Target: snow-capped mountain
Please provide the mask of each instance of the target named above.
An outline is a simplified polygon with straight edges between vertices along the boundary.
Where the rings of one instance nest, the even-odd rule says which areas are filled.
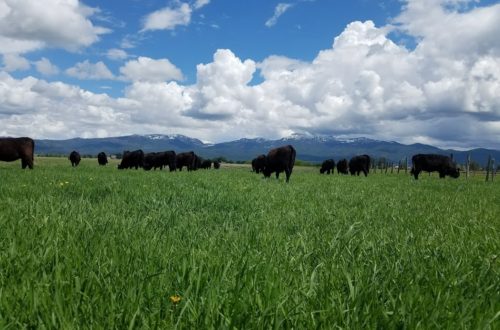
[[[397,162],[418,153],[436,153],[448,155],[452,152],[459,163],[464,163],[468,153],[472,154],[472,159],[481,164],[485,164],[490,153],[495,159],[500,159],[500,151],[483,149],[476,149],[468,151],[444,150],[429,145],[419,144],[405,145],[394,141],[386,142],[363,137],[355,138],[345,138],[323,135],[295,134],[281,139],[271,140],[260,138],[244,138],[234,141],[212,144],[204,143],[198,139],[176,134],[168,135],[154,134],[134,135],[117,137],[88,139],[78,138],[66,140],[35,140],[35,153],[41,155],[67,155],[73,150],[77,150],[83,155],[96,155],[103,150],[108,154],[118,154],[126,150],[142,149],[146,152],[156,151],[175,150],[176,152],[193,151],[206,158],[223,157],[229,160],[238,161],[247,161],[258,155],[267,153],[269,149],[283,145],[292,144],[297,151],[297,159],[312,162],[320,162],[328,158],[337,160],[361,154],[368,154],[375,158],[383,157],[392,162]]]

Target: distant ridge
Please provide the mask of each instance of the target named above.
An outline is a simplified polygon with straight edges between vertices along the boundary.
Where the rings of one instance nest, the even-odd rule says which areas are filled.
[[[35,153],[39,155],[67,155],[73,150],[77,150],[83,155],[97,155],[101,150],[109,154],[117,154],[127,150],[143,149],[146,153],[152,151],[173,150],[180,152],[193,150],[204,158],[224,157],[229,160],[238,161],[250,160],[259,154],[266,153],[271,148],[291,143],[297,151],[297,159],[312,162],[320,162],[328,158],[338,159],[347,158],[360,154],[367,154],[376,158],[383,157],[392,162],[397,162],[418,153],[435,153],[447,155],[453,154],[456,161],[460,163],[464,163],[469,152],[473,160],[484,166],[487,161],[489,154],[500,162],[500,151],[480,148],[465,151],[447,150],[424,144],[415,144],[407,145],[392,141],[380,141],[362,137],[349,139],[332,136],[322,136],[295,134],[281,139],[271,140],[260,138],[251,139],[245,138],[233,141],[213,144],[204,143],[197,139],[178,134],[172,135],[151,134],[147,135],[133,135],[104,138],[76,138],[64,140],[53,140],[41,139],[35,141]]]

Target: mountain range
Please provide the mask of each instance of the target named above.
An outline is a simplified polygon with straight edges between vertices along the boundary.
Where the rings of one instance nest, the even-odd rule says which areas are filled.
[[[469,153],[472,159],[484,167],[490,154],[495,159],[500,160],[500,151],[480,148],[464,151],[438,148],[430,145],[420,144],[407,145],[392,141],[381,141],[361,137],[349,139],[332,136],[313,136],[297,134],[282,139],[270,140],[261,138],[249,139],[245,138],[233,141],[213,144],[204,143],[200,140],[182,135],[173,135],[151,134],[149,135],[134,135],[104,138],[76,138],[64,140],[49,140],[45,139],[35,140],[35,153],[39,155],[68,155],[72,150],[76,150],[82,155],[96,155],[102,151],[109,155],[121,153],[125,150],[141,149],[145,152],[172,150],[178,152],[193,151],[205,158],[223,157],[228,160],[237,161],[248,161],[260,154],[265,154],[269,149],[283,145],[292,144],[297,151],[297,159],[304,161],[317,163],[329,158],[337,160],[361,154],[367,154],[377,159],[383,157],[391,162],[397,162],[418,153],[434,153],[448,155],[453,154],[455,161],[464,164]]]

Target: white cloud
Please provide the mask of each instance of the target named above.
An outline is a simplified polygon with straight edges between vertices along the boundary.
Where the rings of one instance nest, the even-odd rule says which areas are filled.
[[[120,68],[120,72],[123,76],[122,79],[130,81],[143,81],[158,82],[170,80],[182,80],[183,76],[181,71],[167,59],[159,59],[157,60],[146,57],[140,57],[137,59],[128,61],[125,65]]]
[[[30,0],[26,1],[10,0],[0,0],[0,53],[19,53],[31,51],[45,47],[58,47],[74,51],[82,47],[88,46],[99,40],[99,35],[109,32],[108,29],[94,25],[89,18],[96,13],[97,9],[85,6],[76,0],[48,0],[40,1]]]
[[[50,62],[51,61],[44,57],[34,63],[37,71],[43,75],[46,76],[55,75],[59,73],[60,71],[58,67]]]
[[[196,0],[196,1],[193,6],[194,9],[199,9],[209,4],[210,2],[210,0]]]
[[[102,61],[96,63],[92,63],[87,60],[78,63],[74,66],[65,70],[65,73],[70,76],[80,79],[90,80],[113,79],[115,78],[111,71],[107,67]]]
[[[142,31],[155,30],[172,30],[179,25],[184,26],[189,25],[191,19],[192,9],[187,3],[183,3],[176,7],[166,7],[162,9],[156,11],[146,16],[143,23],[143,27]]]
[[[148,14],[143,20],[143,27],[141,31],[142,32],[153,30],[173,30],[179,26],[186,26],[190,24],[193,12],[202,8],[210,3],[210,0],[197,0],[191,5],[188,3],[178,1],[174,1],[171,5]]]
[[[122,60],[127,58],[128,56],[127,52],[121,49],[113,48],[114,49],[109,49],[106,54],[107,57],[112,60]]]
[[[31,65],[27,59],[17,54],[6,54],[4,55],[3,56],[3,65],[2,69],[8,72],[17,71],[21,71],[30,69]]]
[[[185,134],[205,140],[220,141],[244,137],[278,138],[296,132],[369,137],[410,143],[423,142],[445,147],[466,147],[479,146],[500,148],[500,63],[497,42],[491,40],[491,32],[477,33],[470,31],[471,44],[457,46],[462,40],[462,34],[448,30],[450,40],[440,43],[449,24],[454,29],[459,21],[478,32],[496,29],[486,17],[493,15],[496,21],[500,21],[497,5],[487,7],[455,10],[451,7],[431,6],[428,12],[416,11],[409,5],[417,2],[411,1],[401,15],[396,18],[398,26],[376,27],[373,22],[352,22],[334,39],[331,47],[320,51],[312,61],[302,61],[273,55],[258,63],[250,59],[241,59],[230,50],[217,50],[211,62],[197,65],[197,83],[185,86],[175,81],[182,78],[180,71],[167,60],[139,59],[127,62],[120,70],[121,76],[133,82],[125,90],[124,98],[116,98],[94,93],[61,83],[49,83],[34,78],[16,79],[5,73],[0,73],[0,135],[34,134],[38,137],[55,137],[94,136],[160,132]],[[416,37],[417,46],[411,50],[392,41],[388,36],[396,28]],[[435,11],[442,15],[438,21],[426,22],[426,15],[434,15]],[[436,34],[422,32],[426,24],[432,24]],[[252,79],[260,71],[262,83],[252,85]],[[40,122],[32,134],[30,122]],[[413,25],[421,19],[422,25]],[[411,14],[411,21],[404,18]]]
[[[271,27],[275,25],[280,17],[289,9],[294,6],[292,5],[294,4],[286,3],[279,3],[275,8],[275,10],[273,16],[265,22],[266,27]]]

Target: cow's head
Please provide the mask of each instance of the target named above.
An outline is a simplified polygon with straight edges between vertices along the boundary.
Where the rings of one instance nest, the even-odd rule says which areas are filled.
[[[458,178],[460,175],[460,168],[456,167],[451,169],[450,168],[449,175],[450,176],[454,178]]]

